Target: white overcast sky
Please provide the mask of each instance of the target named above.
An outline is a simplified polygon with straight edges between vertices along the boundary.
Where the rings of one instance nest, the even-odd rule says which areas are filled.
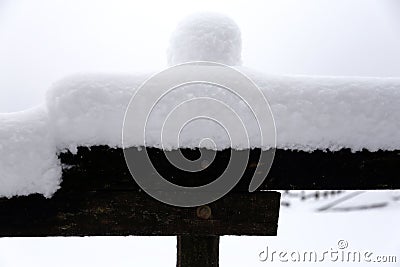
[[[52,83],[66,75],[78,72],[126,72],[150,70],[156,71],[166,66],[166,51],[170,34],[179,20],[191,13],[198,11],[217,11],[231,16],[241,28],[243,37],[243,57],[244,65],[269,73],[323,75],[380,76],[400,76],[400,0],[301,0],[251,1],[219,0],[185,1],[171,0],[121,1],[81,0],[77,1],[41,0],[0,0],[0,112],[9,112],[22,110],[38,104],[44,100],[44,93]]]

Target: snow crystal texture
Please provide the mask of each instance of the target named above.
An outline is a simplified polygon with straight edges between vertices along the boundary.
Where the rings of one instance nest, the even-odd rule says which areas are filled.
[[[61,167],[56,153],[56,149],[51,130],[48,121],[48,115],[45,109],[40,107],[21,112],[9,114],[0,114],[0,196],[5,197],[11,197],[17,195],[28,195],[34,193],[40,193],[49,198],[59,187],[61,176]]]
[[[50,121],[54,129],[56,143],[59,149],[67,148],[73,150],[77,145],[88,146],[99,144],[106,144],[113,147],[121,146],[122,130],[124,114],[128,104],[134,92],[134,89],[139,87],[146,79],[150,75],[144,75],[140,74],[134,75],[85,74],[80,74],[63,79],[54,85],[47,93],[47,107],[49,111]]]
[[[202,147],[219,150],[227,148],[244,149],[257,147],[266,150],[276,145],[277,148],[310,151],[317,150],[338,150],[342,148],[349,148],[354,151],[365,149],[372,151],[400,149],[400,78],[358,78],[279,76],[267,75],[237,67],[255,82],[269,102],[276,126],[276,143],[261,143],[258,121],[253,117],[252,109],[260,110],[260,106],[247,106],[245,101],[228,90],[210,85],[189,85],[177,88],[159,99],[158,103],[150,103],[151,91],[143,95],[142,104],[155,104],[146,121],[146,140],[133,135],[128,146],[139,147],[145,146],[167,149]],[[149,74],[125,75],[99,75],[92,74],[73,76],[60,81],[48,91],[45,106],[17,113],[0,115],[0,198],[39,193],[49,198],[59,187],[61,179],[61,168],[57,153],[66,149],[75,152],[78,146],[107,145],[113,147],[121,147],[125,112],[132,97],[143,82],[148,78]],[[167,53],[167,61],[170,66],[191,61],[210,61],[232,66],[241,65],[241,51],[242,47],[240,30],[234,21],[223,15],[212,13],[200,13],[191,16],[181,22],[172,35]],[[164,124],[170,117],[169,124],[185,123],[185,116],[194,112],[200,116],[205,114],[211,118],[223,118],[228,125],[220,125],[211,120],[194,120],[182,127],[178,134],[167,134],[160,142]],[[237,135],[244,126],[247,133],[246,138],[237,138],[233,144],[230,138]],[[241,123],[229,117],[230,112],[241,119]],[[187,105],[194,99],[201,99],[198,104]],[[227,108],[221,110],[217,103],[223,103]],[[252,99],[260,98],[260,94],[249,95]],[[138,114],[145,112],[136,106]],[[218,101],[204,101],[210,98]]]
[[[172,35],[167,53],[167,62],[169,66],[192,61],[209,61],[226,64],[232,66],[237,65],[241,65],[241,52],[242,46],[240,29],[234,21],[228,17],[217,13],[198,13],[188,17],[179,23],[175,31]]]
[[[367,149],[371,151],[400,149],[400,78],[358,78],[279,76],[265,75],[241,68],[260,88],[270,104],[275,121],[277,134],[277,148],[311,151],[318,149],[335,151],[345,147],[356,151]],[[145,78],[141,76],[133,77],[107,76],[70,77],[54,87],[48,94],[47,103],[57,142],[59,148],[105,144],[116,147],[121,147],[122,123],[129,100],[138,86]],[[138,137],[130,146],[152,146],[169,150],[178,148],[174,137],[164,139],[163,144],[158,143],[161,128],[169,113],[173,108],[189,99],[205,97],[209,97],[222,101],[234,110],[244,122],[250,140],[243,140],[233,146],[237,149],[247,149],[249,141],[251,147],[260,147],[258,126],[245,104],[234,95],[221,88],[205,85],[195,85],[180,88],[166,95],[155,107],[149,118],[146,143]],[[189,124],[182,130],[179,147],[198,147],[202,139],[210,137],[214,143],[208,142],[202,143],[206,148],[223,149],[231,147],[229,137],[220,126],[210,121],[199,121]],[[215,114],[216,118],[221,111],[212,105],[192,106],[199,110],[199,116],[205,109],[209,115]],[[261,149],[268,149],[274,144],[265,144]],[[231,126],[232,132],[241,125]]]
[[[49,198],[59,187],[61,179],[61,167],[57,156],[58,152],[67,149],[74,152],[78,146],[106,145],[113,147],[122,147],[122,130],[125,112],[131,98],[139,87],[150,75],[92,75],[71,76],[55,84],[48,92],[45,106],[18,113],[0,114],[0,196],[8,197],[40,193]],[[246,74],[257,84],[269,102],[275,120],[277,135],[277,148],[310,151],[318,149],[335,151],[345,147],[355,151],[366,149],[371,151],[400,149],[400,78],[350,78],[328,77],[275,76],[258,73],[244,68],[239,69]],[[147,146],[168,149],[203,147],[220,150],[225,148],[246,149],[249,141],[251,147],[270,148],[271,144],[258,145],[259,133],[251,111],[239,98],[223,89],[208,85],[192,85],[179,88],[171,92],[158,102],[149,118],[146,143],[138,137],[131,146]],[[158,143],[161,127],[173,108],[189,99],[210,97],[225,103],[241,117],[248,133],[248,140],[243,139],[232,145],[228,135],[219,125],[209,121],[200,120],[187,125],[180,134],[179,146],[174,135],[164,139],[162,144]],[[221,112],[215,105],[202,105],[193,107],[200,113],[206,109],[208,115],[221,116]],[[234,131],[243,126],[234,124],[229,128]],[[204,141],[208,136],[213,142]]]
[[[277,134],[277,147],[279,148],[311,151],[317,149],[338,150],[342,148],[349,148],[355,151],[366,149],[371,151],[400,149],[400,78],[365,78],[343,77],[315,77],[293,76],[271,76],[244,70],[263,91],[269,102],[275,119]]]

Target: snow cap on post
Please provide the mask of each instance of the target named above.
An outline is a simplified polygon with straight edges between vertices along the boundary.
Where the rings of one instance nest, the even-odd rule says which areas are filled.
[[[232,19],[224,15],[216,13],[196,13],[186,18],[180,22],[171,37],[169,47],[167,51],[167,63],[170,66],[191,61],[210,61],[224,64],[232,66],[241,65],[241,48],[242,50],[241,33],[239,27]]]

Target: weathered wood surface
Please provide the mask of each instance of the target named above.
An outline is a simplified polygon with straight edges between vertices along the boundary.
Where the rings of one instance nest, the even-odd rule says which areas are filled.
[[[257,193],[249,194],[247,190],[252,173],[258,163],[259,150],[252,150],[248,167],[239,184],[226,197],[210,205],[212,217],[208,219],[197,217],[196,208],[178,208],[163,204],[153,199],[139,189],[127,169],[122,149],[113,149],[103,146],[89,148],[80,147],[75,155],[65,152],[60,155],[64,168],[61,189],[50,200],[38,195],[9,199],[0,199],[0,236],[76,236],[99,235],[184,235],[188,234],[207,235],[276,235],[279,204],[279,193],[260,191],[266,189],[400,189],[400,160],[399,151],[358,152],[354,153],[348,150],[333,152],[316,151],[311,153],[306,152],[277,150],[275,160],[270,173]],[[218,152],[215,162],[207,169],[198,173],[187,174],[175,169],[169,165],[162,151],[157,149],[149,149],[149,153],[156,164],[157,170],[164,174],[165,178],[177,184],[189,186],[205,184],[213,180],[222,172],[230,154],[228,150]],[[195,158],[199,152],[195,150],[184,150],[186,156]]]
[[[400,151],[380,151],[374,152],[364,151],[352,153],[348,148],[335,152],[316,151],[312,152],[284,150],[277,149],[270,173],[258,190],[291,190],[295,189],[304,190],[364,190],[373,189],[400,189]],[[67,152],[60,155],[62,162],[72,167],[64,172],[64,176],[68,176],[67,187],[74,191],[84,189],[86,180],[82,180],[82,173],[91,176],[96,176],[98,180],[88,179],[90,185],[98,189],[107,188],[126,190],[135,190],[137,186],[130,175],[125,162],[122,149],[113,149],[103,146],[89,148],[79,148],[76,155]],[[203,171],[195,173],[189,173],[181,171],[169,164],[162,150],[156,149],[148,149],[149,154],[159,172],[168,180],[178,185],[195,186],[206,184],[218,177],[224,170],[230,156],[230,150],[219,151],[213,164]],[[247,191],[253,173],[257,164],[264,164],[258,162],[260,149],[251,150],[248,166],[241,180],[234,190],[239,191]],[[198,150],[184,149],[184,154],[190,158],[196,158],[199,154]]]
[[[215,267],[219,266],[219,244],[220,238],[217,236],[177,236],[177,267],[204,267],[206,266],[211,267]]]
[[[125,191],[103,190],[70,192],[68,187],[64,187],[50,199],[46,199],[41,196],[35,195],[10,199],[0,199],[0,237],[39,236],[114,236],[141,235],[150,236],[199,235],[276,235],[277,229],[280,200],[280,193],[274,192],[259,192],[250,194],[232,193],[213,203],[209,204],[206,210],[210,210],[210,217],[199,208],[179,208],[164,204],[148,196],[145,192],[133,191]]]

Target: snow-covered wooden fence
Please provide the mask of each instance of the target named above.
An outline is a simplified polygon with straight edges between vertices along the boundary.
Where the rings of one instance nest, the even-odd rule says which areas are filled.
[[[0,198],[0,237],[33,236],[83,236],[170,235],[177,236],[177,266],[218,266],[219,237],[225,235],[277,235],[280,194],[270,190],[317,189],[341,190],[346,189],[400,189],[400,141],[398,137],[400,106],[400,79],[277,76],[260,73],[241,67],[241,35],[238,27],[230,18],[203,14],[178,25],[168,49],[168,64],[173,65],[190,61],[212,61],[236,67],[216,66],[211,62],[193,65],[202,65],[202,73],[215,78],[217,69],[242,71],[247,76],[224,76],[227,82],[236,83],[246,77],[252,78],[251,89],[256,85],[257,90],[250,91],[239,85],[243,95],[217,88],[209,88],[208,84],[173,92],[165,103],[159,103],[153,88],[146,91],[132,113],[147,116],[143,109],[156,103],[160,104],[149,130],[148,142],[140,137],[144,128],[138,127],[139,133],[133,134],[128,146],[121,144],[121,134],[129,122],[134,126],[143,120],[124,120],[129,102],[142,89],[141,84],[151,75],[79,75],[61,81],[49,90],[44,106],[14,114],[0,114],[0,196],[9,198]],[[251,135],[238,139],[232,144],[229,136],[220,133],[218,124],[215,129],[207,123],[191,128],[182,144],[176,145],[176,135],[170,135],[161,147],[170,149],[187,148],[184,153],[189,158],[197,158],[199,141],[211,136],[218,152],[211,165],[196,173],[180,172],[169,163],[160,147],[158,131],[172,108],[195,98],[204,100],[204,96],[221,99],[250,125],[244,129]],[[210,204],[191,208],[179,208],[154,200],[137,185],[127,167],[122,147],[136,148],[148,146],[149,156],[164,178],[177,185],[196,186],[213,181],[223,171],[231,153],[230,147],[242,150],[258,147],[250,151],[250,159],[240,181],[227,195]],[[269,164],[258,159],[261,151],[277,147],[272,168],[263,183],[252,194],[248,190],[252,177],[258,166]],[[219,117],[224,109],[201,101],[199,106],[188,105],[181,115],[193,110],[202,111],[194,116]],[[274,114],[273,127],[261,127],[256,119],[265,118],[266,112],[255,116],[254,111],[267,109]],[[274,133],[270,142],[259,142],[260,128]],[[243,130],[237,120],[227,120],[233,135]],[[268,103],[254,101],[268,97]],[[248,106],[248,99],[256,102]],[[143,175],[151,177],[151,170]]]

